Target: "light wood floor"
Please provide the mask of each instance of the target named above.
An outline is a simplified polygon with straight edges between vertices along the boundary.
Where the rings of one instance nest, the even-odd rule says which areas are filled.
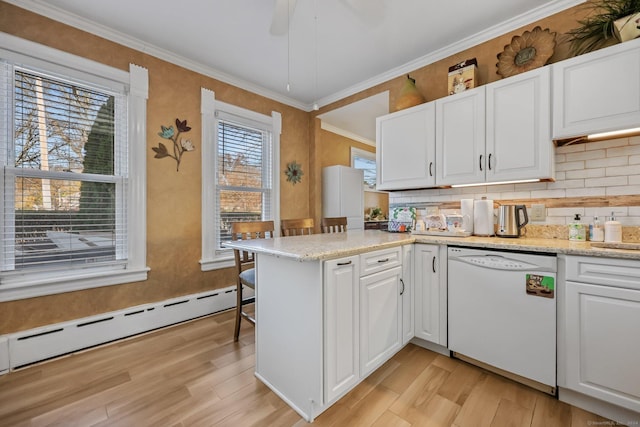
[[[254,377],[254,343],[253,328],[244,322],[239,344],[232,341],[233,313],[227,312],[20,370],[0,377],[0,426],[294,426],[299,427],[307,424],[271,391]],[[595,425],[606,420],[533,390],[454,359],[450,359],[413,345],[408,345],[340,401],[316,419],[314,426],[460,426],[523,426],[558,427]]]

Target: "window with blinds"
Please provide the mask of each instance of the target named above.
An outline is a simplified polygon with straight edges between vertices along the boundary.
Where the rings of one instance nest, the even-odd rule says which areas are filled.
[[[217,155],[216,198],[218,209],[216,222],[218,249],[221,249],[221,243],[231,240],[230,226],[231,222],[264,220],[272,218],[272,209],[271,204],[273,187],[272,178],[272,152],[271,131],[237,121],[233,121],[233,117],[226,119],[219,117],[217,121]]]
[[[113,263],[126,257],[125,192],[127,172],[126,127],[126,95],[64,78],[49,75],[4,63],[5,83],[1,93],[4,105],[13,106],[4,113],[10,128],[9,136],[1,147],[4,176],[2,252],[2,271],[20,271],[30,269],[62,269],[89,264]]]

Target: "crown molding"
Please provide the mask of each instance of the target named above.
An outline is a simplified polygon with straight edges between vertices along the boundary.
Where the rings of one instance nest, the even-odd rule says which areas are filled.
[[[316,102],[322,107],[398,77],[458,53],[522,27],[526,25],[585,2],[587,0],[561,0],[552,2],[510,19],[429,54],[406,63],[402,65],[321,99]]]
[[[308,112],[312,110],[312,105],[287,97],[258,85],[231,75],[193,60],[188,59],[169,51],[155,46],[95,22],[91,21],[48,4],[43,0],[2,0],[8,3],[65,24],[98,36],[108,40],[166,61],[206,76],[282,103]]]
[[[376,145],[375,141],[368,139],[349,131],[333,125],[321,120],[321,129],[331,132],[364,144],[375,147]]]
[[[239,88],[307,112],[313,111],[313,104],[308,104],[285,96],[263,87],[178,55],[140,40],[47,4],[44,0],[2,0],[8,3],[41,15],[120,44]],[[531,23],[585,2],[587,0],[557,0],[510,19],[422,57],[416,59],[321,99],[317,101],[318,106],[322,107],[438,61]]]

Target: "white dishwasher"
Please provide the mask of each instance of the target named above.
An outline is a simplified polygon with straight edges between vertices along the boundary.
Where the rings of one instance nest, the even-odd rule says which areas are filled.
[[[557,262],[555,255],[547,255],[448,247],[448,331],[449,347],[454,356],[494,371],[551,394],[556,394],[556,297],[555,293]]]

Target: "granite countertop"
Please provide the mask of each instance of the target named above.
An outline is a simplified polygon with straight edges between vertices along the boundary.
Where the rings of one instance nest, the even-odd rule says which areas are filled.
[[[601,248],[603,247],[592,247],[589,242],[575,242],[562,239],[481,237],[477,236],[461,237],[418,235],[406,233],[392,233],[376,230],[350,231],[343,233],[320,234],[279,238],[229,242],[224,244],[225,247],[240,249],[303,261],[310,261],[330,259],[353,255],[369,251],[389,248],[412,243],[427,243],[493,249],[575,255],[580,255],[640,260],[640,250]]]

